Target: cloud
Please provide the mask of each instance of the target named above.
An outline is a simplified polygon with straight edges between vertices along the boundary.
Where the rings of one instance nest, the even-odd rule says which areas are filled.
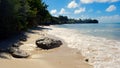
[[[113,0],[96,0],[96,2],[102,3],[111,2]]]
[[[87,4],[96,2],[98,3],[102,3],[111,2],[109,3],[120,1],[120,0],[80,0],[81,3]]]
[[[96,0],[96,2],[102,3],[111,2],[109,3],[116,2],[120,1],[120,0]]]
[[[106,10],[107,12],[111,12],[115,10],[116,10],[116,6],[114,5],[110,5]]]
[[[115,22],[120,22],[120,15],[114,15],[112,16],[102,16],[97,18],[100,22],[105,23],[115,23],[113,22],[117,23]]]
[[[61,14],[66,14],[66,12],[64,8],[62,8],[59,13],[59,14],[63,15]]]
[[[85,8],[81,8],[79,9],[74,11],[74,14],[78,14],[82,12],[85,12]]]
[[[95,1],[93,0],[80,0],[81,3],[86,3],[84,4],[92,3]]]
[[[54,9],[49,12],[52,14],[56,14],[58,12],[56,11],[58,10]]]
[[[74,0],[70,2],[67,7],[70,8],[76,8],[78,5]]]
[[[115,2],[120,1],[120,0],[111,0],[111,2]]]

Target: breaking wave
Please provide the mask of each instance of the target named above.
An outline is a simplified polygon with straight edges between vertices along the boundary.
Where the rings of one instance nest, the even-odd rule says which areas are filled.
[[[51,30],[49,30],[48,33],[49,34],[62,38],[68,45],[68,47],[73,48],[77,48],[82,54],[84,56],[89,59],[89,64],[91,64],[95,67],[93,68],[120,68],[120,42],[116,40],[109,39],[98,37],[86,35],[79,33],[81,32],[76,30],[64,28],[52,27],[54,26],[50,27],[53,29]]]

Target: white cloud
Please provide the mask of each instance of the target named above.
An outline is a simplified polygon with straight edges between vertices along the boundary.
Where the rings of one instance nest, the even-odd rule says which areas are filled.
[[[81,15],[80,18],[83,19],[88,19],[91,18],[87,15]]]
[[[76,8],[78,5],[74,0],[70,2],[67,7],[70,8]]]
[[[49,12],[52,14],[56,14],[58,12],[56,11],[58,10],[54,9]]]
[[[115,10],[116,10],[116,6],[114,5],[110,5],[106,10],[107,12],[111,12]]]
[[[120,1],[120,0],[111,0],[111,2],[115,2]]]
[[[57,14],[52,15],[55,17],[56,17],[60,16]]]
[[[94,0],[97,2],[102,3],[111,2],[109,3],[120,1],[120,0]]]
[[[59,14],[63,15],[61,14],[66,14],[66,12],[64,8],[62,8],[59,13]]]
[[[103,3],[107,2],[111,2],[111,0],[96,0],[96,2]]]
[[[93,0],[80,0],[81,3],[86,3],[84,4],[92,3],[95,1]]]
[[[120,22],[120,15],[115,15],[111,16],[104,16],[98,17],[98,20],[103,23],[109,23]]]
[[[79,9],[74,11],[74,14],[78,14],[82,12],[85,12],[85,8],[81,8]]]
[[[120,0],[80,0],[81,3],[87,4],[96,2],[98,3],[102,3],[111,2],[109,3],[114,2],[120,1]]]

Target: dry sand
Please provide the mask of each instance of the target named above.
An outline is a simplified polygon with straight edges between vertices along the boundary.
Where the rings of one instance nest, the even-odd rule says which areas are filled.
[[[31,51],[32,55],[27,59],[8,59],[10,60],[6,59],[0,59],[0,68],[93,68],[93,66],[88,64],[89,63],[85,62],[85,57],[84,57],[75,49],[71,49],[66,46],[68,44],[64,43],[61,47],[49,50],[42,50],[38,49],[34,50]],[[46,35],[47,31],[46,30],[42,31],[38,30],[32,30],[33,33],[27,33],[28,37],[28,39],[25,43],[24,41],[24,44],[31,44],[35,45],[35,40],[38,39],[38,38],[43,36]]]

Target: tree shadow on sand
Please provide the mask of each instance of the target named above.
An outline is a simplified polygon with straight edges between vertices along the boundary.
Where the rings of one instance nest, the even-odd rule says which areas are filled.
[[[30,33],[34,33],[32,34],[37,33],[32,30],[35,30],[41,31],[46,30],[53,30],[51,28],[47,28],[42,26],[43,27],[39,26],[38,27],[34,27],[28,30],[27,32]]]
[[[29,31],[24,32],[20,32],[20,33],[10,37],[6,39],[0,40],[0,51],[2,49],[6,49],[12,46],[12,44],[19,42],[21,38],[24,38],[28,39],[28,37],[26,33],[31,33],[35,34],[37,33],[32,30],[36,30],[40,31],[45,30],[53,30],[49,28],[46,28],[38,26],[39,27],[36,27],[32,28],[27,30]]]

